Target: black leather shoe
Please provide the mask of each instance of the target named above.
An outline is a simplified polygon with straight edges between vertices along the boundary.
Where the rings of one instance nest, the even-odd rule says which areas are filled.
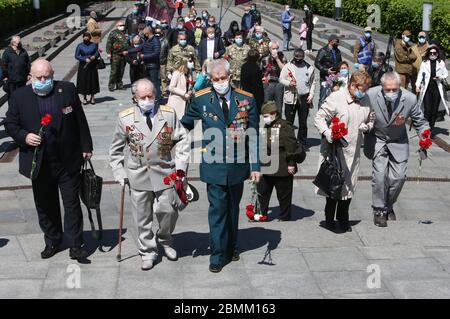
[[[342,230],[340,231],[347,232],[352,232],[352,229],[348,222],[338,222],[339,226],[339,228]]]
[[[214,264],[210,264],[209,267],[209,271],[213,273],[219,273],[222,269],[223,267],[220,265]]]
[[[41,258],[43,259],[47,259],[52,257],[57,253],[59,252],[59,246],[54,246],[46,245],[45,249],[41,252]]]
[[[237,252],[233,254],[232,259],[233,263],[234,261],[238,261],[240,260],[240,256],[239,253],[238,254]]]
[[[333,220],[326,220],[324,224],[325,228],[331,231],[332,231],[336,228],[335,223],[335,221]]]
[[[379,227],[387,227],[387,214],[383,212],[375,212],[374,215],[374,224]]]
[[[88,257],[89,255],[87,251],[80,247],[75,247],[77,248],[70,248],[70,252],[69,254],[71,259],[83,259]]]

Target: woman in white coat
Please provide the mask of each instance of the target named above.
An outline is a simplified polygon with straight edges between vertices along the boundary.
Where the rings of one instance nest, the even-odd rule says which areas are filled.
[[[192,94],[192,83],[189,82],[193,80],[190,72],[189,63],[188,59],[182,58],[176,68],[176,69],[173,73],[168,90],[170,93],[167,104],[172,107],[175,111],[178,119],[182,118],[185,112],[186,104]]]
[[[349,206],[352,198],[355,192],[358,176],[360,163],[360,151],[363,140],[363,133],[369,131],[373,125],[374,117],[370,110],[368,99],[364,99],[366,92],[370,87],[371,79],[369,74],[363,71],[356,71],[350,78],[347,88],[331,93],[317,113],[314,122],[315,126],[323,138],[321,144],[319,160],[319,168],[325,158],[326,153],[331,151],[331,145],[333,142],[331,127],[331,120],[336,116],[341,123],[345,123],[348,133],[343,138],[348,142],[348,146],[344,147],[337,147],[337,152],[345,177],[345,182],[342,188],[341,198],[336,200],[326,196],[325,217],[325,226],[332,231],[335,227],[335,214],[340,229],[345,232],[351,230],[349,223]],[[316,193],[320,195],[327,196],[320,190],[316,188]]]
[[[440,59],[437,47],[432,45],[427,50],[424,61],[421,64],[416,83],[417,93],[420,93],[419,101],[422,101],[424,106],[424,114],[432,130],[433,129],[438,115],[439,106],[442,101],[448,115],[450,115],[449,108],[445,99],[442,82],[448,77],[448,71],[445,65],[445,61]]]

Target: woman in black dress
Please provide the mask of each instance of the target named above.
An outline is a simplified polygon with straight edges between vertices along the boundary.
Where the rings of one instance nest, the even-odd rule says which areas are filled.
[[[242,65],[241,72],[241,85],[242,89],[253,94],[255,98],[258,110],[258,114],[260,114],[262,105],[264,101],[264,89],[262,79],[263,81],[263,75],[258,63],[260,56],[258,50],[254,49],[250,49],[247,56],[247,61]]]
[[[87,95],[90,95],[90,103],[95,105],[95,100],[94,95],[100,91],[97,64],[97,58],[99,57],[98,46],[96,43],[91,42],[91,34],[87,32],[83,34],[83,42],[77,45],[75,57],[79,62],[79,66],[77,76],[77,89],[78,93],[84,96],[83,103],[84,105],[88,104]]]

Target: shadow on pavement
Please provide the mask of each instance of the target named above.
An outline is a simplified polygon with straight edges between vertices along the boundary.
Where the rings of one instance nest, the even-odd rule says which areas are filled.
[[[9,239],[4,238],[0,238],[0,248],[1,248],[7,245],[9,241]]]
[[[296,205],[292,205],[292,208],[291,217],[290,221],[294,221],[301,220],[301,219],[313,216],[315,213],[315,211],[301,207]],[[280,212],[280,208],[279,206],[270,208],[268,209],[272,211],[271,212],[268,216],[269,220],[268,219],[269,222],[274,220],[279,216]]]
[[[251,227],[253,228],[240,229],[238,236],[238,245],[240,253],[255,250],[259,248],[267,246],[267,250],[275,250],[278,246],[281,240],[281,231],[262,228],[263,227]],[[174,234],[173,238],[174,240],[174,245],[178,252],[179,258],[191,256],[193,257],[209,255],[210,254],[209,245],[209,233],[184,232],[182,233]]]

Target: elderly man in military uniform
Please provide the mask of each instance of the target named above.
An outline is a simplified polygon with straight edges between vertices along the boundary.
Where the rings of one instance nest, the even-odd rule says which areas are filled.
[[[177,252],[172,246],[172,236],[178,216],[178,210],[184,207],[174,187],[165,184],[164,178],[175,172],[186,172],[189,158],[190,148],[187,131],[180,123],[174,111],[171,107],[163,105],[159,106],[155,100],[156,90],[152,82],[147,79],[137,80],[132,86],[133,98],[137,105],[131,107],[119,113],[118,122],[110,149],[110,164],[116,181],[120,183],[123,188],[128,182],[131,190],[132,211],[137,224],[139,253],[142,259],[142,270],[149,270],[153,267],[158,255],[157,238],[169,260],[177,260]],[[159,229],[155,234],[152,229],[154,212],[158,221]],[[126,161],[124,153],[126,146],[130,151]]]
[[[239,89],[235,89],[230,86],[230,64],[224,59],[217,59],[209,63],[212,86],[197,92],[187,111],[181,120],[182,124],[188,129],[192,131],[196,121],[201,120],[203,131],[202,151],[203,157],[200,166],[200,179],[207,184],[207,194],[209,202],[208,216],[210,231],[210,243],[211,253],[209,270],[214,273],[220,272],[226,263],[239,260],[239,254],[237,243],[239,212],[239,205],[242,197],[244,181],[250,177],[254,182],[258,182],[260,177],[260,169],[258,151],[258,138],[259,120],[255,100],[252,94]],[[213,136],[210,132],[216,132],[221,131],[221,136]],[[208,139],[205,134],[211,135]]]
[[[199,62],[193,46],[187,44],[187,35],[181,32],[178,36],[178,44],[174,46],[169,50],[169,54],[167,60],[167,64],[166,69],[169,79],[171,78],[171,74],[182,59],[185,58],[188,60],[193,57],[195,71],[200,74],[201,70],[201,66]]]
[[[123,21],[118,21],[116,24],[116,29],[109,34],[106,46],[107,56],[111,61],[111,68],[109,82],[108,87],[111,92],[117,89],[123,89],[123,84],[122,80],[126,64],[125,58],[128,53],[128,40],[124,32],[125,26]]]
[[[242,31],[238,31],[235,36],[235,40],[232,45],[227,47],[225,55],[226,59],[228,60],[230,64],[232,77],[231,79],[232,85],[236,88],[240,88],[241,68],[246,61],[247,55],[250,49],[250,46],[244,43],[244,37]]]
[[[270,53],[270,47],[269,45],[271,41],[264,33],[264,28],[260,26],[256,26],[254,32],[254,34],[249,43],[251,48],[257,49],[260,54],[261,59],[269,55]]]

